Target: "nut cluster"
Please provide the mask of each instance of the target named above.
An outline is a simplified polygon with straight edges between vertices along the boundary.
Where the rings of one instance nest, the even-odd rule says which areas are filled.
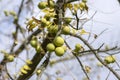
[[[64,45],[64,39],[60,36],[59,36],[55,37],[56,38],[52,41],[54,42],[52,43],[47,44],[47,47],[46,47],[49,52],[53,52],[54,51],[57,56],[63,56],[66,50],[66,46],[62,46]]]

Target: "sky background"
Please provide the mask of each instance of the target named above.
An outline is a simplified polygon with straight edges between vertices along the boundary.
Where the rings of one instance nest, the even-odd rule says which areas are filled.
[[[88,0],[88,5],[90,10],[88,14],[89,18],[90,17],[92,13],[93,15],[96,10],[97,12],[93,19],[85,24],[84,28],[89,31],[92,27],[92,31],[97,34],[98,34],[105,29],[108,28],[108,29],[104,34],[99,37],[93,45],[95,46],[99,46],[100,44],[104,42],[108,44],[111,44],[111,46],[118,45],[120,44],[120,6],[117,0]],[[11,0],[0,0],[0,32],[4,32],[2,33],[8,34],[13,31],[14,31],[14,25],[10,23],[14,20],[9,17],[7,19],[4,15],[3,10],[13,10],[17,11],[19,4],[21,0],[12,0],[12,3]],[[63,80],[74,80],[71,77],[71,75],[73,75],[76,80],[80,80],[81,77],[82,75],[83,77],[83,73],[79,71],[82,68],[78,68],[79,65],[76,60],[71,60],[73,61],[69,61],[55,65],[55,67],[54,68],[48,67],[48,70],[47,68],[46,72],[49,71],[51,75],[55,74],[56,68],[60,70],[62,69],[64,70],[63,72],[64,74],[63,75],[61,75],[59,75],[63,77]],[[1,33],[0,34],[0,50],[6,49],[4,50],[9,50],[10,44],[12,42],[11,38],[8,38],[1,35]],[[108,73],[109,72],[105,69],[107,68],[98,68],[100,69],[96,71],[100,73],[98,74],[102,74],[102,78],[99,80],[104,80],[105,76],[106,78],[106,73]],[[24,25],[24,20],[22,20],[23,18],[28,17],[29,17],[29,13],[28,15],[26,10],[26,12],[21,13],[22,17],[19,23],[22,23],[20,24]],[[33,11],[36,13],[32,15],[37,15],[39,12],[37,6],[35,6],[34,7]],[[70,43],[74,42],[78,42],[78,40],[74,39],[70,39],[68,44],[75,45]],[[84,62],[84,64],[89,64],[88,63],[88,62],[86,63],[86,61],[88,57],[84,57],[82,59]],[[115,76],[110,76],[108,80],[118,80],[113,77]],[[92,73],[93,80],[96,80],[95,75],[96,72],[95,71],[93,75]],[[36,5],[38,2],[38,0],[34,0],[34,5]],[[67,66],[71,71],[72,72],[67,72],[70,70],[67,70],[65,66]],[[96,65],[90,61],[89,65],[90,64],[94,66]],[[21,54],[21,57],[25,58],[25,56],[23,57],[24,54]],[[117,58],[119,58],[118,60],[118,62],[120,58],[120,54]],[[15,65],[13,63],[10,69]],[[29,80],[34,80],[34,77],[33,77]],[[62,76],[64,75],[65,74],[68,74],[66,76]],[[93,69],[95,68],[97,67],[93,67]],[[1,53],[0,56],[2,56]],[[0,59],[1,61],[2,59],[2,58]],[[54,80],[54,78],[51,79]],[[72,65],[67,65],[70,64]],[[75,65],[74,67],[72,66]],[[25,7],[27,7],[26,5]],[[75,73],[73,74],[71,73]],[[21,63],[22,65],[22,62]],[[107,72],[104,72],[105,71]],[[81,73],[81,76],[80,75]],[[76,76],[77,75],[79,76]]]

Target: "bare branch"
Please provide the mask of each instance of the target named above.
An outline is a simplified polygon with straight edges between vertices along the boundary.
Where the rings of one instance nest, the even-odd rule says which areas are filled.
[[[7,65],[5,65],[5,69],[7,74],[11,80],[14,80],[10,74],[9,73],[7,67]]]
[[[79,63],[82,69],[86,76],[88,80],[90,80],[88,74],[86,72],[82,63],[76,54],[77,53],[72,52],[72,53],[75,57]],[[71,49],[69,45],[68,46],[67,42],[65,42],[68,48]]]
[[[82,42],[83,40],[83,42],[93,53],[98,60],[108,69],[116,76],[116,78],[120,79],[120,76],[116,73],[118,72],[116,72],[104,62],[103,61],[100,57],[97,52],[95,52],[93,47],[84,39],[80,36],[76,35],[74,35],[70,34],[70,35],[80,39]]]

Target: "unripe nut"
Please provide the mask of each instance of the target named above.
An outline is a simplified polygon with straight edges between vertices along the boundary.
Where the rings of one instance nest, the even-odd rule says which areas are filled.
[[[49,33],[57,33],[58,31],[58,26],[54,25],[52,25],[49,27],[48,28]]]
[[[37,76],[38,75],[42,72],[41,71],[39,68],[36,72]]]
[[[78,51],[80,50],[82,46],[80,45],[82,44],[77,43],[75,46],[75,50]]]
[[[69,34],[70,32],[70,27],[66,26],[64,27],[63,28],[63,33],[65,34]]]
[[[64,39],[62,37],[58,36],[54,39],[53,43],[54,41],[55,46],[59,47],[63,45],[64,43]]]
[[[8,61],[10,62],[14,61],[14,56],[12,55],[8,55],[7,58]]]
[[[40,2],[38,5],[39,10],[40,9],[43,9],[47,7],[47,2]]]
[[[61,47],[57,47],[55,50],[55,54],[58,56],[63,56],[65,52],[63,48]]]
[[[82,0],[82,2],[86,3],[88,1],[86,0]]]
[[[41,46],[39,45],[37,45],[36,50],[37,53],[40,53],[41,51]]]
[[[87,5],[83,2],[81,2],[80,4],[80,8],[82,11],[85,7]]]
[[[47,48],[46,46],[47,50],[51,52],[55,50],[55,47],[53,43],[51,43],[47,44]]]
[[[53,8],[54,8],[55,5],[54,1],[52,1],[50,0],[50,7]]]
[[[31,40],[30,42],[31,46],[35,48],[36,46],[37,48],[37,41],[35,40]]]
[[[104,60],[107,64],[114,63],[115,61],[115,56],[106,56]]]
[[[62,47],[66,53],[67,50],[67,47],[64,45]]]
[[[70,18],[65,18],[64,20],[66,24],[68,24],[73,20]]]

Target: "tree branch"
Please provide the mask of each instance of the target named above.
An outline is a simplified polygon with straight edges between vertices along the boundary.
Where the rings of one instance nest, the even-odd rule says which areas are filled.
[[[48,43],[50,43],[51,41],[53,41],[54,38],[52,38],[52,37],[55,37],[55,36],[52,36],[49,33],[48,35],[41,45],[42,46],[43,51],[40,52],[40,53],[36,53],[32,59],[31,62],[32,61],[32,64],[29,65],[30,68],[32,69],[30,71],[29,70],[27,74],[24,74],[24,75],[20,75],[17,80],[27,80],[30,77],[30,75],[32,75],[33,72],[33,73],[40,61],[43,59],[44,56],[44,57],[47,51],[46,47]],[[50,37],[51,37],[51,38]]]
[[[95,52],[93,47],[83,38],[81,36],[70,34],[70,35],[80,39],[86,46],[90,49],[98,60],[108,69],[116,76],[116,78],[120,80],[120,76],[116,73],[118,72],[116,72],[104,62],[103,61],[100,57],[97,52]]]
[[[82,69],[88,80],[90,80],[88,74],[86,72],[82,63],[76,54],[77,53],[72,52],[72,53],[75,57],[79,63],[81,68],[82,68]],[[71,49],[69,45],[68,46],[67,42],[65,42],[68,48]]]

